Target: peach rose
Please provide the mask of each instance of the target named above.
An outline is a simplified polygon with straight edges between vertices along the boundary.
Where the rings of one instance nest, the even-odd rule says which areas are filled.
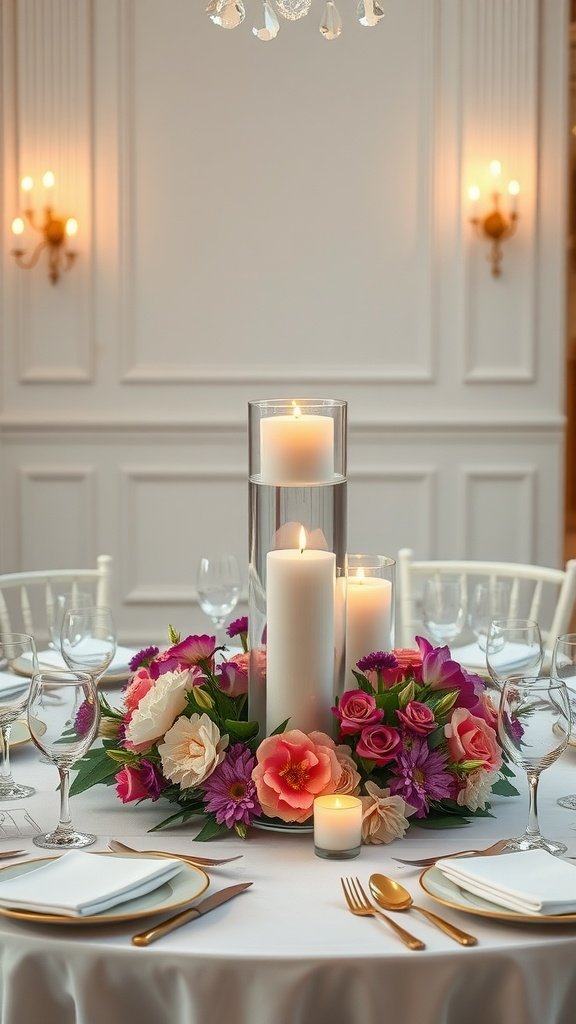
[[[314,797],[335,792],[342,771],[335,752],[333,739],[322,733],[316,732],[309,736],[296,728],[281,734],[271,736],[262,741],[256,752],[257,763],[251,775],[256,785],[258,799],[265,815],[289,822],[303,822],[312,815]]]
[[[143,698],[154,685],[154,680],[145,666],[136,671],[124,692],[124,704],[128,712],[133,713],[136,709]]]
[[[164,742],[157,747],[162,763],[162,770],[165,777],[179,784],[182,789],[199,786],[224,759],[224,753],[229,741],[228,735],[221,736],[217,727],[206,714],[199,715],[195,713],[189,718],[180,716],[164,737]]]
[[[472,715],[467,708],[459,708],[453,711],[450,722],[445,725],[444,732],[448,742],[448,748],[451,760],[456,763],[463,761],[478,761],[484,771],[495,771],[500,768],[502,761],[501,753],[494,730],[482,719]]]

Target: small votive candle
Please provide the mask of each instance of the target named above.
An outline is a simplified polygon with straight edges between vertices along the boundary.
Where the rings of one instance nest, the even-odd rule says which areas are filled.
[[[359,798],[346,795],[333,794],[319,797],[314,800],[314,839],[315,855],[327,859],[346,859],[355,857],[361,852],[362,804]]]

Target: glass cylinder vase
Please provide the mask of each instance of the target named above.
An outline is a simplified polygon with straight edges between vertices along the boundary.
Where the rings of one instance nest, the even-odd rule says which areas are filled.
[[[330,709],[343,685],[345,645],[345,578],[347,521],[346,472],[346,401],[326,399],[280,399],[249,402],[249,469],[250,491],[249,524],[249,718],[259,722],[261,739],[289,719],[287,728],[331,733],[333,717]]]

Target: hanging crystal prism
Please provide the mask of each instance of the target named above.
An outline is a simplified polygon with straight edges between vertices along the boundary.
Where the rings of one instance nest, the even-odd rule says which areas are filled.
[[[268,0],[263,0],[260,18],[252,29],[253,34],[259,39],[263,41],[269,41],[275,38],[279,31],[279,22],[275,12]]]
[[[238,27],[243,21],[245,17],[245,8],[242,0],[216,0],[215,4],[211,1],[208,5],[207,10],[214,24],[227,29],[232,29]]]
[[[384,12],[382,8],[376,0],[359,0],[357,11],[357,17],[360,24],[365,27],[373,27],[378,24],[380,20],[384,17]]]
[[[312,0],[276,0],[276,7],[281,15],[288,20],[297,20],[307,15],[311,7]]]
[[[333,0],[328,0],[319,29],[323,37],[328,40],[333,40],[340,36],[342,29],[342,20],[337,8]]]

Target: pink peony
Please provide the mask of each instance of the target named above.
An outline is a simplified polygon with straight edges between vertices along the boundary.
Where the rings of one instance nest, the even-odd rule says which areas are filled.
[[[375,725],[364,728],[356,745],[356,752],[359,757],[372,761],[380,767],[394,760],[402,748],[402,743],[400,733],[396,728],[383,725]]]
[[[381,722],[384,716],[384,711],[376,706],[375,697],[359,689],[344,692],[337,707],[332,709],[339,719],[341,736],[352,735],[359,733],[367,726]]]
[[[139,772],[134,768],[126,765],[122,770],[117,773],[115,777],[117,794],[123,803],[131,802],[146,798],[149,796],[148,790],[141,780]]]
[[[334,749],[334,743],[327,735],[317,732],[309,736],[299,730],[294,729],[281,734],[271,736],[262,741],[256,752],[257,764],[252,773],[261,807],[266,816],[279,818],[288,822],[307,820],[313,814],[313,802],[315,797],[335,791],[342,771]]]
[[[136,671],[124,692],[124,705],[129,713],[133,713],[146,693],[154,686],[154,680],[151,676],[147,668],[143,667]]]
[[[456,763],[464,761],[478,761],[485,771],[494,771],[500,769],[502,758],[495,732],[484,720],[473,715],[465,708],[457,708],[452,714],[450,721],[444,728],[451,760]]]
[[[426,705],[417,701],[410,701],[403,710],[398,709],[396,713],[402,724],[411,732],[421,736],[425,736],[432,732],[436,726],[436,722],[432,710]]]

